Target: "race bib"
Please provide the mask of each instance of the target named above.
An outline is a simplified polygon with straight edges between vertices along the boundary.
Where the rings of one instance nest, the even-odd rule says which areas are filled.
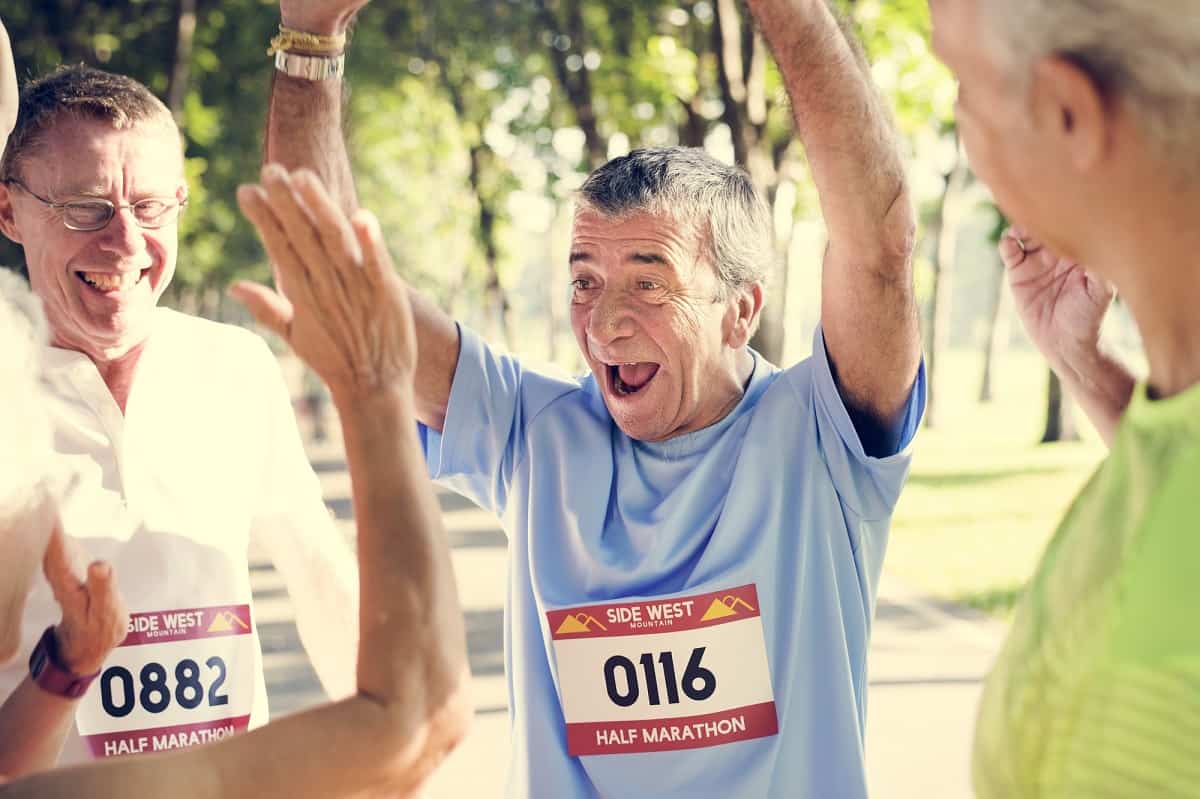
[[[201,744],[229,736],[248,727],[254,692],[255,643],[248,604],[130,614],[129,633],[107,660],[103,671],[84,696],[76,715],[77,729],[96,758],[163,751]]]
[[[571,756],[636,753],[707,747],[778,734],[778,724],[756,588],[753,584],[723,591],[659,600],[569,608],[546,612],[557,664],[560,695],[566,722],[568,751]]]

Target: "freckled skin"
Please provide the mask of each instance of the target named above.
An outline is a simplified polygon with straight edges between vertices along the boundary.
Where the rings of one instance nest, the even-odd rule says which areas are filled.
[[[671,220],[641,212],[614,219],[584,207],[576,213],[571,249],[572,325],[579,347],[601,388],[604,400],[617,425],[629,436],[643,441],[660,441],[707,427],[727,415],[740,398],[753,362],[744,345],[748,334],[737,294],[721,300],[721,284],[694,235]],[[622,395],[615,389],[608,365],[632,362],[654,363],[658,368],[650,382],[634,394]]]

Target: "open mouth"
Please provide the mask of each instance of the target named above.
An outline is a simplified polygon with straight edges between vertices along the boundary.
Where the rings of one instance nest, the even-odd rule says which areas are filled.
[[[130,271],[117,274],[102,272],[78,271],[74,273],[83,282],[92,288],[102,293],[118,293],[127,291],[140,283],[148,274],[151,269],[147,268],[137,272]]]
[[[608,364],[608,372],[611,385],[615,394],[619,396],[627,396],[635,394],[646,388],[656,375],[659,369],[658,364],[647,362],[633,362],[635,363]]]

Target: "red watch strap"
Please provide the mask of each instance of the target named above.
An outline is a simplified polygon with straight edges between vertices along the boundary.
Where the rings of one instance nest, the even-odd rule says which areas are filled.
[[[89,675],[79,675],[72,672],[63,664],[58,651],[58,643],[54,626],[50,626],[43,633],[31,655],[29,665],[31,678],[41,689],[58,696],[73,699],[82,696],[90,685],[99,675],[99,671]]]

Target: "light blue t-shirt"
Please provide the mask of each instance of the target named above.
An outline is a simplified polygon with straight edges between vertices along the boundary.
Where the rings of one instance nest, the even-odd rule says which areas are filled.
[[[744,397],[728,416],[708,428],[655,444],[629,439],[612,421],[592,376],[569,380],[525,370],[517,360],[492,353],[475,334],[461,327],[461,349],[442,435],[422,427],[430,476],[500,515],[509,538],[509,575],[504,629],[512,740],[508,794],[517,797],[734,797],[866,798],[863,746],[867,684],[866,659],[878,579],[892,512],[909,468],[907,449],[924,409],[924,370],[919,373],[902,423],[899,452],[883,459],[867,456],[836,387],[819,328],[811,358],[782,371],[758,356]]]

